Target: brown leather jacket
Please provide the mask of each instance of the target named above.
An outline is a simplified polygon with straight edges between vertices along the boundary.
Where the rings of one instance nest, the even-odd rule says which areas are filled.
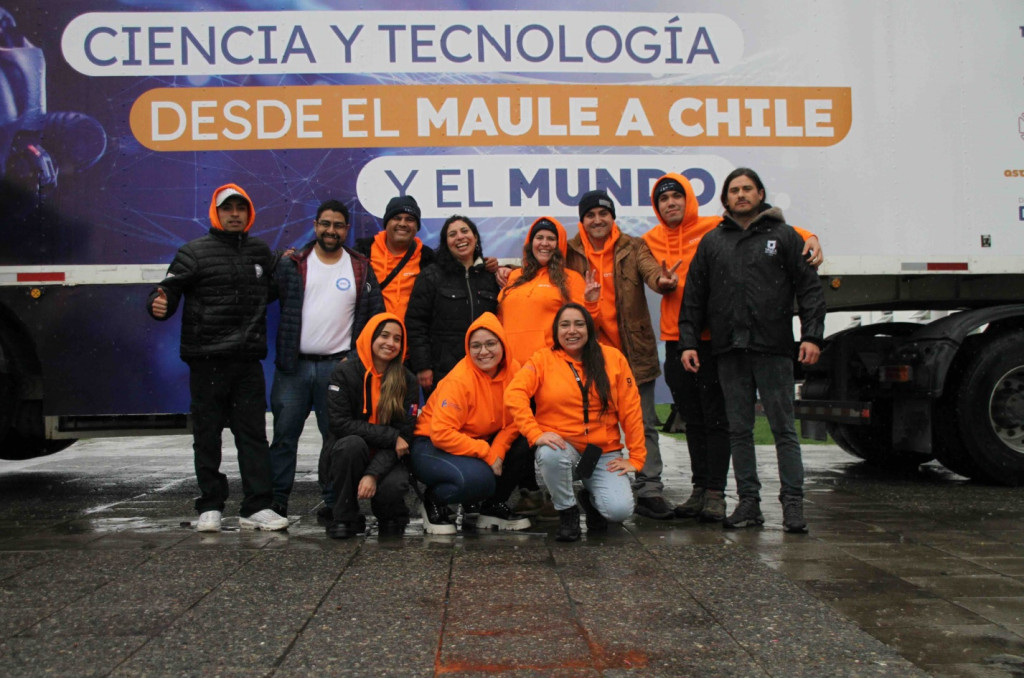
[[[637,383],[641,384],[653,381],[661,374],[657,349],[657,341],[653,328],[646,297],[644,283],[658,292],[657,282],[661,269],[643,239],[621,234],[614,244],[614,282],[617,322],[622,343],[621,350],[626,357]],[[567,267],[584,275],[589,267],[581,237],[578,232],[568,243]]]

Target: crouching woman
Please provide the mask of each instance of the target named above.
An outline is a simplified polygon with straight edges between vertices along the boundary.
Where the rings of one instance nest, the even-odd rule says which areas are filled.
[[[345,539],[365,531],[366,519],[359,511],[358,499],[370,499],[371,508],[378,521],[380,534],[402,534],[410,519],[404,496],[409,488],[408,473],[400,458],[409,452],[419,395],[416,378],[403,364],[405,353],[405,331],[403,323],[395,314],[383,313],[371,317],[357,339],[355,351],[336,367],[330,379],[327,396],[330,436],[320,457],[320,479],[333,487],[336,494],[332,522],[326,529],[328,537]]]
[[[506,503],[513,489],[528,475],[533,476],[531,451],[504,407],[503,394],[520,365],[508,354],[505,331],[496,316],[488,311],[471,323],[465,336],[466,354],[440,382],[417,422],[411,455],[412,468],[417,478],[427,486],[423,506],[424,530],[434,534],[450,534],[456,531],[447,510],[448,503],[481,504],[476,526],[482,529],[496,528],[508,530],[525,529],[530,526],[529,518],[513,513]]]
[[[553,347],[536,351],[513,379],[505,394],[505,402],[520,431],[536,449],[536,464],[560,517],[557,541],[574,541],[580,538],[580,514],[573,488],[574,479],[583,480],[579,500],[586,514],[588,532],[607,530],[608,522],[622,522],[634,512],[634,501],[628,474],[642,469],[646,455],[644,432],[639,395],[626,359],[617,349],[599,344],[593,319],[583,306],[571,302],[559,310],[553,322]],[[591,471],[577,467],[582,460],[597,460]],[[625,433],[628,457],[623,455],[620,426]],[[536,412],[531,411],[530,398],[535,400]]]

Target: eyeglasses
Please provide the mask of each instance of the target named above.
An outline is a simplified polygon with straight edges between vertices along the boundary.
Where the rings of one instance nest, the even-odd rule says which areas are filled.
[[[496,340],[490,340],[483,343],[470,343],[469,348],[470,352],[476,354],[485,350],[490,353],[493,353],[499,347],[500,342]]]
[[[325,220],[320,220],[316,222],[316,225],[324,229],[329,229],[333,227],[336,230],[342,230],[348,227],[348,223],[339,221],[333,222]]]

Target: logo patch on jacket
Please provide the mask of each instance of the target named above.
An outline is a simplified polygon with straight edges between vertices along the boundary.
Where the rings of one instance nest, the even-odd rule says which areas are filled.
[[[259,264],[255,264],[255,270],[257,279],[261,278],[263,274],[263,267]]]
[[[456,403],[454,401],[450,401],[446,399],[444,399],[441,404],[441,408],[451,407],[457,411],[461,411],[461,407]]]
[[[777,247],[778,241],[773,239],[767,241],[765,249],[765,254],[769,256],[775,256],[778,252]]]

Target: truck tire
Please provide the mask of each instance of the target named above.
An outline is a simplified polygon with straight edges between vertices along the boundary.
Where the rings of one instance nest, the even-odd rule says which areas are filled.
[[[23,460],[52,454],[62,450],[74,443],[76,439],[46,439],[45,435],[42,411],[42,403],[38,401],[20,401],[18,405],[14,421],[7,431],[0,439],[0,459],[13,460]]]
[[[931,460],[932,455],[893,448],[892,439],[891,410],[877,401],[870,425],[858,425],[831,423],[826,427],[829,433],[841,449],[864,460],[873,466],[890,469],[912,469]]]
[[[963,366],[962,374],[949,399],[954,406],[952,414],[957,426],[964,455],[984,474],[986,480],[999,484],[1013,486],[1024,484],[1024,333],[1013,332],[999,335],[978,348]],[[972,470],[968,463],[964,470]]]
[[[942,396],[936,400],[933,407],[932,426],[932,447],[937,460],[945,467],[955,473],[980,482],[991,482],[989,475],[971,456],[962,438],[957,414],[958,398],[965,372],[965,365],[980,349],[979,342],[983,335],[975,335],[965,340],[947,374]]]

